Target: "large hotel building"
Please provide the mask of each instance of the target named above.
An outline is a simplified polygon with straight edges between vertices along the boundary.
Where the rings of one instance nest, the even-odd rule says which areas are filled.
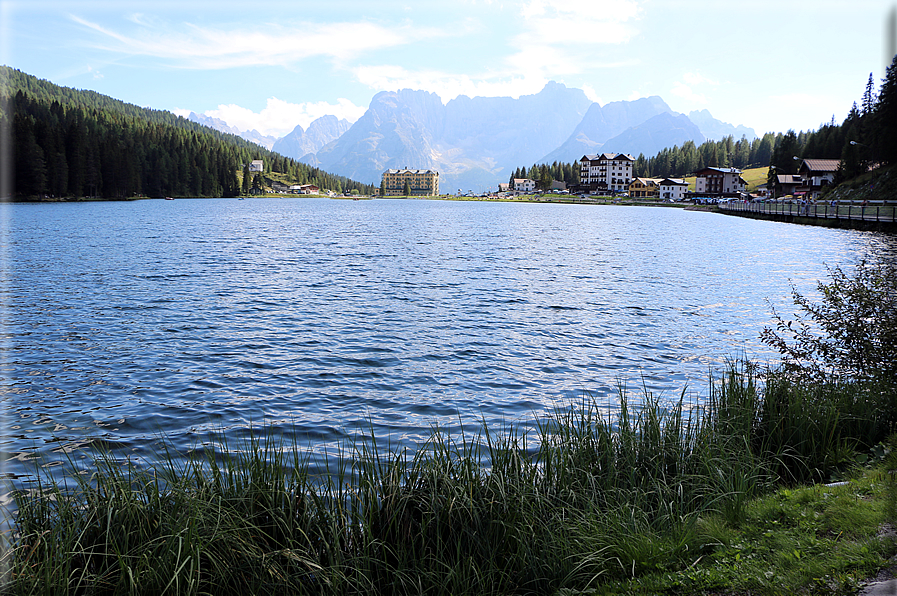
[[[625,154],[606,153],[599,155],[584,155],[580,160],[580,184],[583,189],[590,192],[601,191],[619,192],[626,191],[633,178],[633,165],[634,159],[631,155]]]
[[[382,187],[384,191],[384,196],[405,196],[404,186],[406,181],[410,184],[410,196],[437,196],[439,192],[439,176],[438,172],[431,170],[389,169],[382,174]]]

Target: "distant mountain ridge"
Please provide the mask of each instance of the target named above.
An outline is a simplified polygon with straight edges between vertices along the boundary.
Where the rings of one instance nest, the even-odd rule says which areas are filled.
[[[438,96],[429,92],[406,89],[395,92],[381,92],[372,99],[369,109],[348,131],[313,155],[302,156],[302,161],[359,180],[366,180],[376,184],[385,168],[435,169],[439,171],[442,192],[452,192],[456,189],[482,189],[506,181],[514,168],[527,164],[577,161],[583,154],[611,151],[652,156],[663,149],[689,141],[699,144],[724,132],[731,134],[741,133],[751,139],[756,137],[753,130],[720,122],[705,111],[696,114],[697,123],[686,115],[675,112],[658,96],[601,105],[591,102],[581,90],[550,81],[539,93],[514,99],[509,97],[458,97],[443,105]]]
[[[197,115],[195,120],[217,129],[239,135],[294,159],[353,179],[377,185],[384,170],[391,168],[438,169],[443,193],[460,189],[482,190],[506,181],[515,168],[536,163],[574,162],[583,155],[607,152],[654,155],[663,149],[691,141],[698,145],[709,139],[717,140],[727,136],[757,138],[752,129],[719,121],[706,110],[677,114],[658,96],[609,103],[602,106],[589,100],[583,91],[550,81],[539,93],[517,97],[476,97],[460,96],[444,104],[436,93],[407,89],[380,92],[373,97],[366,113],[353,124],[330,115],[312,122],[306,130],[299,126],[281,139],[267,138],[255,131],[241,132],[217,119]]]
[[[689,119],[699,127],[704,135],[709,140],[719,140],[731,135],[737,140],[744,136],[749,140],[753,140],[757,136],[754,130],[742,125],[737,126],[714,119],[709,111],[705,109],[698,111],[691,111],[688,115]]]
[[[187,119],[220,131],[234,134],[264,147],[271,150],[277,140],[276,137],[265,135],[256,130],[246,131],[240,131],[236,127],[230,126],[223,120],[196,113],[191,111]]]
[[[298,125],[287,135],[276,140],[272,148],[280,154],[297,159],[301,159],[306,156],[317,152],[329,143],[336,140],[350,128],[351,124],[346,119],[338,119],[332,115],[326,115],[311,122],[307,130]]]

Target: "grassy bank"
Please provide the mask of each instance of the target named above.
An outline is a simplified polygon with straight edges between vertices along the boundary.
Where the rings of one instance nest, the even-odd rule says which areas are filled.
[[[308,475],[299,446],[282,444],[262,430],[246,444],[209,447],[182,466],[163,454],[159,463],[146,468],[99,455],[95,475],[43,480],[39,489],[15,494],[15,530],[5,557],[7,589],[10,594],[580,594],[649,591],[692,593],[702,590],[771,593],[823,586],[844,591],[885,563],[895,547],[869,537],[889,515],[886,496],[894,494],[892,477],[873,467],[864,474],[857,463],[871,453],[880,454],[893,418],[893,391],[847,383],[809,386],[741,362],[712,384],[708,401],[663,403],[648,394],[635,401],[623,393],[620,410],[611,416],[589,399],[540,419],[537,435],[526,437],[516,428],[491,429],[477,436],[451,437],[438,431],[414,452],[380,449],[371,439],[347,446],[325,478]],[[846,487],[793,487],[845,478],[857,478]]]

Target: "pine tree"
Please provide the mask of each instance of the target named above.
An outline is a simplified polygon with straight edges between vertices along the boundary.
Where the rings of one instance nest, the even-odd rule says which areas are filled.
[[[540,176],[538,180],[538,186],[540,190],[546,191],[550,189],[552,181],[552,177],[549,170],[547,166],[543,165],[541,169]]]
[[[250,191],[251,187],[251,175],[249,169],[249,163],[245,161],[243,168],[243,176],[241,190],[241,195],[248,195]]]
[[[897,55],[886,71],[886,76],[882,84],[875,108],[874,118],[876,134],[874,141],[875,153],[877,159],[884,163],[897,163]]]
[[[866,116],[872,113],[875,106],[876,100],[874,90],[874,81],[872,73],[870,73],[862,99],[862,115]]]

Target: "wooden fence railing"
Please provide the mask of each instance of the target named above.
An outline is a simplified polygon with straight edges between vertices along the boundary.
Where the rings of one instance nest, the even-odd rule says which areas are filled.
[[[782,201],[754,202],[739,200],[722,202],[718,205],[721,210],[746,212],[763,214],[815,218],[897,222],[897,204],[889,202],[849,203],[827,202],[805,203],[797,201]]]

